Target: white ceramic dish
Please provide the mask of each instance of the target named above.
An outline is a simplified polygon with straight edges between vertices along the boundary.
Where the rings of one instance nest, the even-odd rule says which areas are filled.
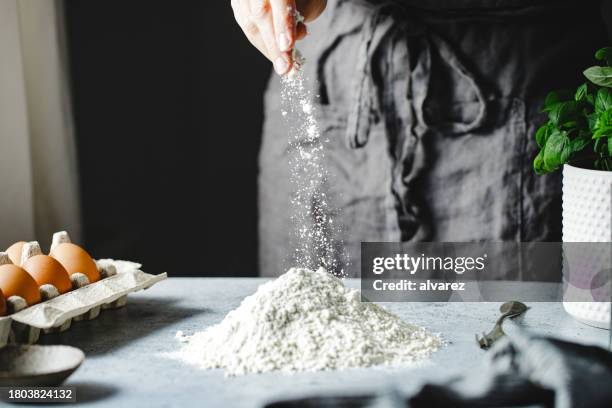
[[[4,387],[15,386],[57,386],[61,384],[81,365],[85,358],[84,353],[79,349],[71,346],[57,345],[46,346],[36,345],[6,345],[0,349],[0,386]]]

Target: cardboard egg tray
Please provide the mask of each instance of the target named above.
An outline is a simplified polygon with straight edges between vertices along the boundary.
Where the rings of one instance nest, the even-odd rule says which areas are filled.
[[[11,315],[0,318],[0,347],[9,343],[31,344],[37,342],[41,333],[48,333],[61,332],[69,329],[74,321],[95,319],[103,309],[115,309],[126,305],[128,293],[148,288],[158,282],[167,278],[167,274],[151,275],[140,270],[141,264],[125,261],[106,259],[95,261],[103,279],[90,284],[86,282],[81,286],[60,296],[55,289],[55,294],[40,303],[17,310]],[[54,293],[53,289],[47,293]]]

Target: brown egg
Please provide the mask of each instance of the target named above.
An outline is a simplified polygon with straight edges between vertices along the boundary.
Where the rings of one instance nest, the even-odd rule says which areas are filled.
[[[25,299],[28,306],[38,303],[41,299],[39,287],[33,277],[22,268],[12,264],[0,265],[0,289],[7,299],[12,296],[19,296]]]
[[[23,247],[25,243],[24,241],[19,241],[10,246],[6,251],[7,252],[12,263],[16,265],[19,265],[21,261],[21,256]]]
[[[26,261],[22,267],[31,275],[39,286],[46,284],[50,284],[56,287],[61,294],[68,292],[72,289],[72,283],[69,274],[59,261],[47,255],[36,255],[26,260]]]
[[[101,278],[99,272],[95,263],[89,254],[83,248],[71,243],[62,243],[53,248],[50,255],[61,263],[70,275],[79,272],[85,274],[91,283],[98,281]]]
[[[2,290],[0,290],[0,317],[3,316],[5,316],[7,313],[7,307],[6,300],[3,294]]]

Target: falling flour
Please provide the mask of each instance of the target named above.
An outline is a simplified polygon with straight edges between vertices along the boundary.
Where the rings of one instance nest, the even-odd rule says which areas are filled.
[[[308,269],[292,268],[282,276],[259,287],[255,294],[245,298],[239,307],[227,314],[223,321],[191,336],[177,335],[184,344],[181,350],[167,355],[204,369],[223,368],[228,376],[275,371],[291,372],[328,370],[383,365],[409,365],[424,359],[442,345],[440,337],[418,326],[410,324],[373,303],[361,302],[359,292],[345,287],[342,281],[321,269],[314,272]]]
[[[325,160],[325,144],[328,140],[322,137],[316,118],[315,97],[307,87],[303,67],[305,60],[296,49],[294,54],[295,68],[281,79],[281,111],[286,123],[289,142],[289,161],[290,179],[293,190],[290,200],[291,219],[294,229],[291,245],[293,250],[289,264],[310,269],[324,268],[337,276],[345,276],[346,258],[339,228],[334,222],[334,214],[327,188],[329,177]]]

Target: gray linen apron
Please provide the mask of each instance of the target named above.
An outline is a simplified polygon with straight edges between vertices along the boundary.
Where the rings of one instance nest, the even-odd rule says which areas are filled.
[[[581,71],[592,62],[593,51],[606,43],[606,32],[599,13],[599,2],[516,0],[408,1],[389,2],[350,0],[331,0],[325,13],[311,28],[312,35],[298,45],[308,61],[305,67],[309,87],[319,96],[316,109],[321,132],[328,138],[325,162],[331,178],[322,185],[335,209],[335,219],[343,228],[337,239],[343,241],[348,254],[347,267],[350,276],[359,276],[360,241],[560,241],[560,175],[535,176],[531,164],[537,148],[532,134],[544,118],[538,111],[548,90],[577,86],[582,80]],[[265,96],[265,120],[260,159],[259,191],[260,275],[277,276],[290,266],[293,226],[290,220],[290,198],[294,191],[289,179],[288,159],[296,150],[289,142],[280,109],[280,80],[273,74]]]

